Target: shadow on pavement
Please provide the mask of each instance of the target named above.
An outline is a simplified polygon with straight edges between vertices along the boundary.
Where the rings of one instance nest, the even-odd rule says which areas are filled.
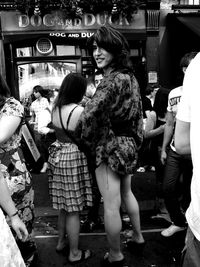
[[[180,255],[180,251],[183,246],[184,234],[182,233],[175,234],[173,238],[165,238],[161,237],[160,232],[155,232],[151,233],[144,233],[146,244],[144,251],[143,256],[136,255],[127,251],[124,243],[125,239],[122,234],[122,249],[126,259],[127,265],[130,267],[151,267],[155,266],[164,267],[172,267],[179,266]],[[36,241],[38,248],[38,258],[34,266],[41,267],[54,267],[52,266],[60,267],[71,266],[67,260],[67,252],[62,254],[60,253],[58,254],[55,250],[57,240],[57,236],[47,236],[45,237],[37,237]],[[106,237],[103,233],[101,234],[81,234],[80,239],[80,249],[89,249],[93,252],[93,256],[86,261],[76,265],[78,267],[100,267],[100,261],[103,256],[108,250]]]

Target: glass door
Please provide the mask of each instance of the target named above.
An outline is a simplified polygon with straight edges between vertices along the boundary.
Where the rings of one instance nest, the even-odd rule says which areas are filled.
[[[44,90],[52,90],[59,89],[60,86],[65,76],[71,72],[77,72],[77,64],[73,62],[52,62],[48,61],[50,62],[40,62],[32,63],[20,64],[17,69],[18,75],[19,91],[20,99],[23,103],[24,98],[29,98],[33,91],[33,87],[37,85],[38,85],[42,86]]]

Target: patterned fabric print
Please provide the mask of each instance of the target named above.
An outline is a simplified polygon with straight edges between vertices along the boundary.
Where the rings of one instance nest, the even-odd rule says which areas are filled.
[[[3,116],[8,116],[12,115],[13,116],[17,116],[23,118],[24,110],[23,106],[20,104],[21,103],[12,97],[7,99],[3,107],[0,111],[0,118]],[[0,146],[0,150],[1,152],[1,148],[6,150],[7,151],[14,149],[18,147],[19,147],[21,139],[21,127],[19,127],[19,128],[12,136],[8,141],[1,145]]]
[[[81,116],[79,125],[76,130],[76,134],[81,137],[81,138],[90,149],[93,156],[96,160],[96,166],[99,166],[103,161],[107,164],[115,171],[121,174],[130,174],[134,171],[137,161],[138,155],[137,155],[143,139],[143,132],[142,128],[143,122],[141,98],[138,84],[133,74],[131,73],[121,73],[113,71],[109,76],[105,77],[98,87],[96,92],[91,101],[86,106]],[[117,128],[121,129],[120,122],[128,121],[129,123],[128,131],[126,128],[126,134],[115,135],[112,124],[116,121]]]
[[[49,159],[49,167],[48,171],[50,195],[55,209],[59,209],[63,208],[68,212],[78,211],[82,211],[86,206],[92,206],[92,191],[91,186],[92,180],[90,175],[88,171],[87,162],[84,154],[80,152],[75,144],[68,143],[64,143],[57,141],[51,145],[49,150],[50,154]]]
[[[3,214],[2,210],[0,208],[0,249],[0,266],[3,267],[25,267],[25,265],[20,252],[17,246],[13,236],[10,230]]]
[[[34,198],[34,192],[32,188],[32,176],[28,171],[26,167],[24,158],[22,152],[20,148],[21,134],[20,127],[7,142],[0,146],[0,168],[7,182],[11,195],[16,207],[19,211],[19,215],[25,224],[30,235],[28,241],[23,244],[27,244],[32,241],[33,243],[31,235],[33,229],[34,211],[34,206],[33,202]],[[19,101],[18,101],[13,98],[9,98],[6,102],[3,108],[0,112],[0,116],[7,115],[15,115],[13,116],[23,117],[23,108]],[[17,234],[13,233],[17,242],[18,240]],[[7,220],[10,225],[8,216]],[[23,251],[20,252],[23,253]]]
[[[32,178],[29,172],[27,171],[23,157],[19,150],[13,150],[9,152],[11,153],[0,154],[0,168],[7,182],[9,190],[10,190],[12,198],[16,206],[19,211],[19,215],[20,217],[26,225],[30,234],[33,228],[34,212],[34,203],[33,205],[34,193],[32,187]]]

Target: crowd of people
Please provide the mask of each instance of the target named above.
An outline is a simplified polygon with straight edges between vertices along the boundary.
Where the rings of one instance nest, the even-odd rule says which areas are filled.
[[[94,62],[95,74],[87,79],[78,73],[70,73],[64,79],[59,89],[52,92],[48,99],[43,96],[43,89],[39,84],[33,88],[34,100],[30,106],[31,118],[29,122],[33,129],[33,136],[42,158],[43,164],[39,171],[48,175],[49,191],[53,208],[59,210],[58,223],[58,240],[56,248],[57,253],[65,251],[69,263],[76,264],[85,261],[94,255],[92,251],[79,248],[80,216],[82,211],[87,209],[88,215],[84,225],[90,228],[100,220],[98,214],[101,199],[103,200],[104,224],[109,250],[101,259],[101,267],[122,267],[126,265],[126,260],[121,248],[120,233],[122,228],[121,205],[129,217],[132,228],[132,235],[125,241],[126,247],[131,253],[142,253],[146,243],[141,230],[139,205],[131,189],[131,177],[136,171],[144,172],[148,169],[155,171],[156,183],[156,212],[161,213],[164,209],[171,221],[171,225],[160,233],[166,238],[188,228],[186,247],[182,256],[182,266],[191,267],[200,265],[200,226],[198,171],[199,139],[197,135],[198,119],[198,86],[199,76],[197,71],[200,57],[196,52],[187,53],[181,58],[180,67],[185,75],[183,85],[172,90],[167,89],[157,84],[153,86],[148,85],[144,96],[141,96],[139,85],[133,71],[128,42],[120,32],[110,27],[101,26],[89,39],[88,48]],[[24,106],[10,94],[10,90],[2,76],[0,76],[0,204],[1,266],[31,266],[37,251],[33,236],[34,208],[34,195],[31,172],[27,168],[21,145],[22,137],[22,128],[25,118]]]

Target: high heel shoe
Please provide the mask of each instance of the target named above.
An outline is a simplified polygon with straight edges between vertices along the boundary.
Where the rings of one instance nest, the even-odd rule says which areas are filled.
[[[145,245],[146,245],[146,242],[145,241],[141,243],[139,243],[135,241],[131,240],[127,240],[125,244],[126,244],[126,248],[131,252],[141,255],[143,253]]]

